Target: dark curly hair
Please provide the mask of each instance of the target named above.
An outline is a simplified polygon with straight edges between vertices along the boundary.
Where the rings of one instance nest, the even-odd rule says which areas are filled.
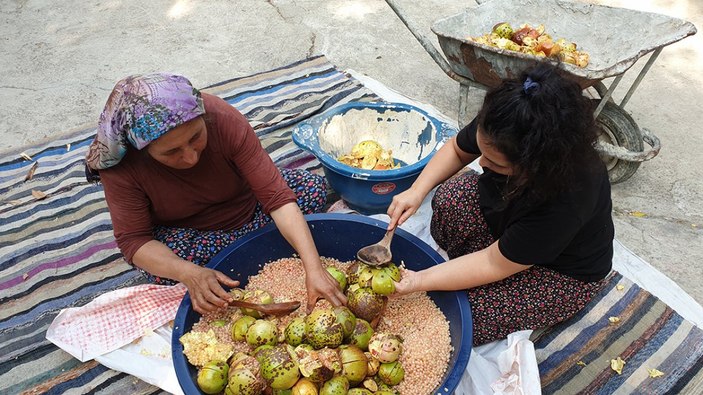
[[[577,170],[582,169],[595,169],[600,160],[595,147],[598,131],[593,115],[593,102],[585,96],[577,83],[563,76],[556,66],[542,62],[525,71],[517,78],[503,81],[501,85],[487,93],[478,116],[479,129],[486,141],[504,155],[515,167],[515,173],[511,176],[504,192],[508,200],[521,195],[526,196],[533,202],[546,201],[564,191],[573,189],[578,182]]]

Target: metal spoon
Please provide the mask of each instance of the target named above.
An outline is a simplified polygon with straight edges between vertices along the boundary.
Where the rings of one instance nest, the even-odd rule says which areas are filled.
[[[364,263],[373,266],[379,266],[387,263],[391,261],[392,255],[390,248],[390,243],[395,231],[395,227],[386,232],[383,238],[377,243],[361,248],[357,253],[357,259]]]
[[[251,309],[256,310],[260,312],[265,314],[278,316],[282,315],[286,315],[291,313],[299,308],[301,304],[299,301],[295,301],[287,302],[264,304],[252,303],[239,300],[235,300],[228,303],[232,306]]]

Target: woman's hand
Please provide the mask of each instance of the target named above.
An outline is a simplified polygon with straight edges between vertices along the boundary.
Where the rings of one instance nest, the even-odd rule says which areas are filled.
[[[411,293],[420,290],[420,280],[421,276],[419,272],[417,272],[407,269],[403,269],[402,272],[401,282],[394,282],[395,288],[395,292],[393,295],[399,296]]]
[[[411,188],[394,196],[387,212],[390,218],[390,222],[388,228],[389,230],[401,225],[418,210],[421,205],[425,195],[413,188]]]
[[[306,271],[306,286],[308,298],[307,303],[307,312],[310,313],[313,309],[316,303],[320,298],[324,298],[334,306],[341,306],[347,304],[347,298],[340,289],[337,281],[320,265],[318,270],[312,270]]]
[[[239,281],[233,280],[221,272],[194,264],[190,264],[186,273],[182,276],[181,281],[188,289],[194,310],[201,314],[214,311],[226,307],[233,299],[231,295],[223,289],[221,283],[231,288],[239,286]]]

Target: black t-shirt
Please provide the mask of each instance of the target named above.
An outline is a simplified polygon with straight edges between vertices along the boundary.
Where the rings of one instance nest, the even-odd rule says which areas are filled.
[[[497,240],[500,251],[508,259],[516,263],[542,266],[582,281],[591,282],[604,278],[612,268],[614,228],[611,214],[612,208],[610,184],[605,166],[599,162],[597,170],[585,169],[578,174],[580,182],[576,188],[544,203],[531,205],[519,197],[505,202],[503,198],[507,177],[485,168],[478,182],[481,208],[492,235]],[[475,119],[457,134],[457,144],[465,153],[480,154],[476,141],[477,127]]]

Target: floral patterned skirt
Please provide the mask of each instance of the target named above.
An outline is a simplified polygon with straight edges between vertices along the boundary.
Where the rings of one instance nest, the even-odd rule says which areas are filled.
[[[179,257],[202,266],[208,263],[216,254],[236,240],[252,231],[258,229],[272,221],[271,217],[263,213],[261,205],[257,204],[249,222],[234,230],[222,231],[205,231],[189,228],[180,228],[156,226],[154,230],[154,238],[167,246]],[[281,174],[288,185],[295,193],[297,197],[297,203],[303,214],[308,214],[321,212],[325,206],[327,195],[326,183],[323,177],[316,175],[305,170],[298,170],[281,169]],[[173,280],[154,276],[143,270],[138,268],[152,283],[168,285],[176,284]]]
[[[605,280],[589,283],[577,280],[563,274],[536,265],[502,280],[467,290],[471,305],[473,324],[473,344],[478,345],[505,338],[512,332],[550,326],[569,318],[584,307],[603,285]],[[438,188],[432,201],[433,215],[431,226],[431,234],[440,247],[446,251],[450,259],[471,253],[486,248],[492,244],[494,240],[479,206],[478,174],[472,171],[448,180]]]

